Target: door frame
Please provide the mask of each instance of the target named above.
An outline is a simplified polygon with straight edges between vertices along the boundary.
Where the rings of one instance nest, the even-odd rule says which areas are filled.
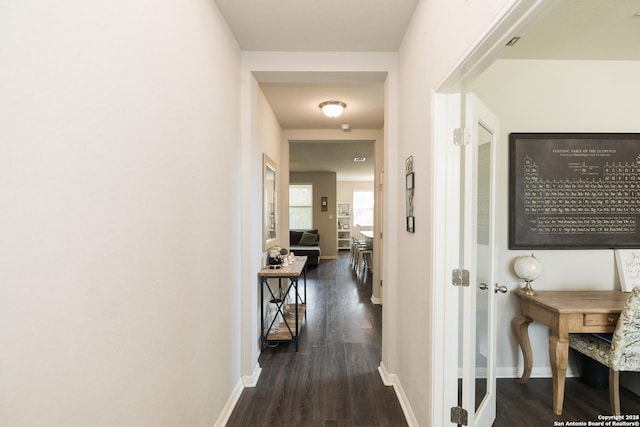
[[[276,78],[280,81],[298,81],[301,75],[314,77],[326,82],[332,79],[352,79],[358,75],[369,75],[384,76],[384,111],[383,150],[384,188],[396,188],[398,184],[398,166],[396,149],[398,138],[398,109],[397,58],[395,53],[313,52],[242,52],[241,57],[241,111],[240,128],[242,192],[240,196],[242,207],[252,207],[259,198],[262,179],[256,160],[260,158],[261,150],[257,133],[258,87],[258,76],[262,79]],[[258,318],[259,308],[256,277],[261,264],[262,246],[255,229],[261,222],[261,211],[247,208],[241,212],[241,255],[244,261],[241,268],[241,326],[240,341],[241,357],[240,366],[243,387],[255,387],[261,370],[258,360],[260,349],[258,337],[260,322]],[[396,366],[395,339],[396,321],[393,309],[396,305],[396,290],[392,286],[384,291],[384,302],[389,308],[382,311],[382,356],[381,365]],[[381,228],[388,229],[387,224],[399,222],[396,206],[400,203],[398,194],[386,192]],[[397,265],[395,257],[387,257],[383,259],[382,282],[389,283],[388,277],[396,277]],[[396,236],[386,234],[381,242],[383,253],[396,253],[398,245]],[[355,131],[350,134],[350,139],[373,139],[370,133]],[[343,132],[336,129],[337,139],[345,139]],[[280,153],[282,158],[288,158],[288,154]]]
[[[433,379],[433,406],[431,426],[451,426],[451,408],[458,405],[458,341],[449,339],[452,335],[457,337],[459,328],[459,291],[451,283],[452,269],[462,268],[460,248],[460,150],[454,144],[454,129],[461,126],[463,113],[462,96],[465,87],[496,61],[508,42],[530,24],[552,4],[554,0],[514,0],[496,15],[496,19],[454,67],[433,92],[433,129],[434,153],[432,166],[434,171],[433,189],[435,210],[432,223],[434,263],[433,283],[438,285],[433,287],[433,327],[434,337],[431,374]]]

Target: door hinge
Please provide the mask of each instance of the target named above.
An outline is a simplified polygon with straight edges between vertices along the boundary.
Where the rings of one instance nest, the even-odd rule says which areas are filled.
[[[466,426],[468,423],[468,414],[467,410],[466,410],[461,407],[452,407],[451,410],[451,423],[462,425]]]
[[[471,144],[471,128],[464,127],[466,128],[454,128],[454,145],[459,146],[463,146]]]
[[[469,278],[469,271],[465,269],[454,269],[452,272],[452,284],[455,286],[463,286],[468,287],[470,283]]]

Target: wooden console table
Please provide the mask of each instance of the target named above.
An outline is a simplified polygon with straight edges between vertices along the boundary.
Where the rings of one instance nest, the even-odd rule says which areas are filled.
[[[258,274],[260,281],[261,330],[262,349],[266,347],[269,342],[291,341],[295,342],[295,350],[298,351],[298,338],[301,331],[302,322],[306,308],[306,272],[305,267],[307,260],[307,256],[295,256],[289,265],[276,268],[265,267]],[[264,304],[265,288],[271,301],[276,304],[277,315],[280,315],[283,321],[277,328],[277,332],[269,333],[272,325],[265,325]],[[302,274],[304,282],[304,299],[300,294],[298,288],[298,280]],[[278,279],[278,296],[269,283],[269,278]],[[290,295],[295,300],[287,305],[287,299]],[[282,279],[289,279],[283,288]]]
[[[521,316],[512,320],[512,328],[523,353],[524,361],[524,369],[521,379],[523,383],[528,380],[532,369],[532,352],[528,332],[528,326],[533,321],[537,321],[546,325],[551,329],[551,336],[549,340],[549,353],[553,379],[553,409],[555,414],[561,415],[563,406],[565,381],[568,359],[568,337],[570,333],[588,333],[613,332],[629,294],[618,291],[537,291],[537,295],[532,296],[524,294],[520,291],[514,291],[515,295],[520,299],[520,306]]]

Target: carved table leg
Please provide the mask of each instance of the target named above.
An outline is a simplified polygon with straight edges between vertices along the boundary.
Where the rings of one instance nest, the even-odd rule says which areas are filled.
[[[568,362],[568,340],[554,335],[549,338],[549,346],[550,362],[552,370],[553,382],[553,404],[554,412],[557,416],[562,414],[564,396],[565,380]]]
[[[534,320],[523,316],[521,317],[514,318],[511,323],[512,328],[523,355],[524,363],[524,370],[521,379],[521,383],[525,383],[529,379],[532,368],[532,353],[530,341],[528,333],[528,326]]]

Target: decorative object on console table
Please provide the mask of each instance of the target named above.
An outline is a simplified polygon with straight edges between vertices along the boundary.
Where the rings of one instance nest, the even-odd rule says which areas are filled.
[[[268,264],[270,268],[280,268],[282,264],[282,260],[281,256],[280,249],[279,247],[273,247],[275,248],[271,248],[268,252]]]
[[[621,284],[621,288],[623,292],[631,292],[634,287],[640,286],[640,249],[626,249],[622,250],[618,249],[615,252],[616,263]]]
[[[531,282],[540,276],[542,272],[542,265],[538,259],[532,254],[529,256],[523,256],[516,258],[513,268],[516,275],[525,282],[525,286],[520,291],[527,295],[536,295],[536,293],[531,286]]]

